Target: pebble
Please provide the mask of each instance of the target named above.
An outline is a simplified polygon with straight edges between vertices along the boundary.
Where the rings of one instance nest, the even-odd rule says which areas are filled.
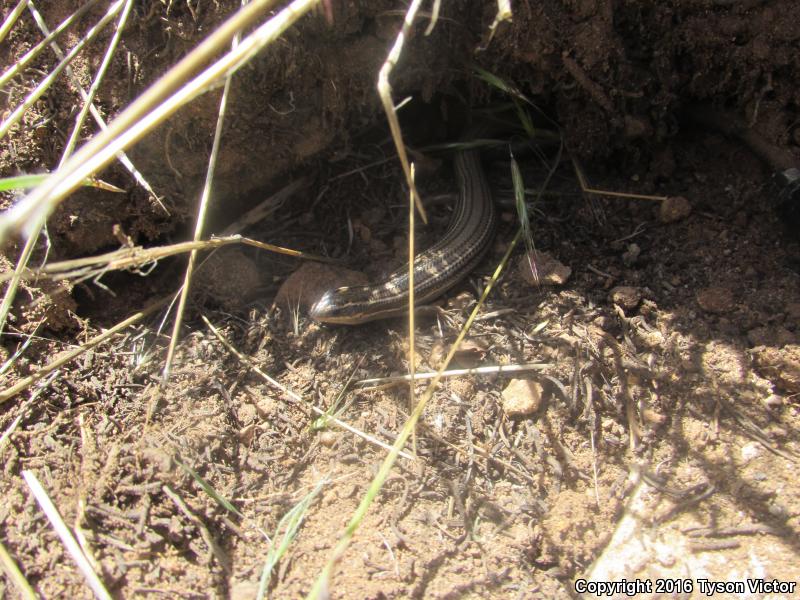
[[[669,197],[662,201],[659,213],[659,218],[662,223],[672,223],[688,216],[691,212],[691,205],[685,197],[681,196]]]
[[[550,254],[546,252],[532,251],[521,257],[518,264],[518,268],[524,280],[531,285],[547,285],[551,286],[562,285],[571,277],[572,269],[559,261]]]
[[[517,379],[512,379],[506,388],[502,391],[502,406],[505,413],[510,417],[531,415],[537,411],[541,404],[543,392],[542,386],[537,382],[529,380]]]

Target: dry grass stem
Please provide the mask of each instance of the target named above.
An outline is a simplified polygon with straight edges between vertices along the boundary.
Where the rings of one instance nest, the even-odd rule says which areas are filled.
[[[8,15],[0,28],[0,43],[4,40],[9,31],[11,30],[30,0],[20,0],[14,8]]]
[[[133,4],[133,0],[126,0],[113,35],[92,83],[83,100],[83,105],[75,120],[75,125],[63,152],[60,165],[64,163],[73,151],[90,108],[93,106],[94,98],[115,53]],[[44,27],[44,22],[36,10],[35,14],[37,22]],[[58,48],[57,44],[53,42],[54,49]],[[33,5],[30,6],[33,12]],[[42,27],[46,33],[46,28]]]
[[[391,446],[372,436],[355,428],[343,421],[305,400],[299,395],[264,372],[230,343],[211,323],[206,317],[202,316],[203,321],[226,348],[244,364],[273,386],[283,392],[302,406],[306,406],[317,415],[322,416],[346,430],[370,443],[389,451],[394,450]],[[410,454],[400,451],[399,455],[409,460],[416,460]]]
[[[95,277],[109,271],[128,269],[137,269],[168,257],[196,250],[212,250],[230,245],[241,244],[289,256],[333,264],[339,263],[335,259],[306,253],[236,235],[224,237],[215,237],[208,240],[193,241],[149,248],[137,246],[123,248],[101,255],[51,263],[39,269],[25,269],[21,275],[22,280],[45,278],[54,280],[67,279],[78,279],[82,280]],[[2,273],[0,277],[0,283],[13,277],[10,273]]]
[[[415,242],[415,219],[414,196],[413,193],[409,195],[409,219],[408,264],[408,285],[409,297],[408,301],[409,343],[408,359],[409,363],[409,412],[413,411],[415,403],[415,386],[414,382],[415,366],[415,300],[414,277]],[[415,456],[417,447],[416,440],[416,431],[412,435],[412,449]],[[415,181],[415,166],[412,162],[410,168],[411,180]]]
[[[198,208],[193,239],[196,243],[201,240],[203,233],[219,151],[226,109],[232,78],[232,72],[226,76],[220,100],[214,136],[204,183]],[[190,251],[183,284],[181,289],[172,332],[162,375],[162,384],[167,383],[182,323],[186,304],[191,287],[191,282],[199,250],[195,248]],[[238,45],[240,33],[236,33],[232,42],[232,51]]]
[[[261,221],[272,214],[283,206],[286,201],[296,193],[311,184],[311,177],[302,177],[294,180],[278,191],[242,215],[235,221],[226,227],[220,234],[222,236],[234,235],[242,231],[248,227]]]
[[[667,196],[650,195],[604,190],[590,187],[577,161],[573,157],[572,164],[581,188],[584,193],[629,199],[635,199],[648,200],[662,202],[669,200]]]
[[[98,1],[96,0],[89,0],[67,18],[54,30],[32,48],[22,57],[0,76],[0,88],[6,85],[10,79],[23,72],[26,67],[47,45],[70,27]],[[29,0],[24,2],[27,7]],[[5,29],[8,18],[3,27]]]
[[[33,472],[28,470],[23,470],[22,474],[37,502],[45,514],[67,550],[79,568],[96,597],[102,600],[111,600],[111,596],[94,570],[55,506]]]
[[[152,201],[156,203],[166,215],[170,214],[148,182],[124,152],[117,152],[116,157],[134,179],[149,195]],[[78,91],[98,127],[102,130],[107,129],[107,125],[102,115],[92,100],[93,95],[83,89],[82,84],[69,65],[64,72],[70,77],[74,89]],[[113,55],[114,49],[118,44],[118,40],[124,27],[125,17],[121,16],[105,57],[96,77],[95,81],[99,86],[98,77],[103,77],[99,74],[106,68],[105,64]],[[31,11],[37,24],[45,35],[49,37],[50,32],[44,20],[31,3]],[[64,54],[56,42],[52,40],[51,47],[60,61],[64,58]],[[100,189],[111,189],[102,185]],[[95,82],[91,86],[95,88]]]
[[[88,109],[92,104],[92,100],[101,82],[115,50],[132,6],[132,0],[127,0],[121,15],[116,29],[89,93],[85,99],[83,107],[76,120],[75,126],[62,154],[60,164],[64,163],[71,153],[82,128]],[[0,334],[2,334],[11,305],[16,295],[21,276],[29,261],[40,232],[36,231],[28,238],[18,259],[9,285],[6,290],[0,309]],[[29,7],[35,19],[46,36],[48,32],[41,16],[32,2]],[[53,41],[54,49],[58,50],[57,44]],[[62,54],[60,60],[65,60]],[[61,54],[59,50],[56,54]]]
[[[408,35],[409,31],[422,0],[412,0],[403,22],[402,28],[379,73],[377,88],[389,123],[392,135],[408,185],[417,208],[424,223],[428,222],[426,214],[412,176],[407,154],[403,140],[398,119],[392,97],[392,90],[389,81],[389,77],[401,54],[404,42]]]
[[[101,20],[90,29],[82,39],[78,41],[70,51],[48,75],[28,94],[23,102],[13,110],[11,114],[0,124],[0,138],[5,137],[11,128],[20,121],[25,112],[43,95],[61,73],[85,46],[95,38],[116,15],[122,9],[124,0],[117,0],[108,10]]]
[[[453,377],[467,375],[482,375],[486,374],[493,375],[511,373],[517,373],[542,370],[554,366],[549,363],[527,363],[518,365],[504,365],[477,367],[473,368],[448,370],[441,373],[442,378]],[[412,375],[401,375],[380,378],[366,379],[355,382],[354,386],[361,388],[371,388],[381,386],[388,384],[392,385],[411,380]],[[414,381],[428,380],[434,378],[438,372],[418,372],[413,375]]]

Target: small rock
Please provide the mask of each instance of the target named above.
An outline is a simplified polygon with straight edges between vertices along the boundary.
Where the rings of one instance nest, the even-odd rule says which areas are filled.
[[[640,302],[642,297],[641,289],[630,286],[617,286],[611,290],[610,295],[612,302],[619,305],[626,310],[631,310],[636,308]]]
[[[783,406],[783,398],[779,395],[775,394],[771,394],[765,398],[763,402],[768,408],[773,409],[777,409]]]
[[[642,420],[646,423],[650,425],[656,426],[660,426],[664,424],[667,420],[666,416],[652,409],[647,408],[641,411]]]
[[[759,346],[752,351],[755,364],[762,375],[783,389],[791,394],[800,393],[800,344],[789,344],[781,348],[777,348],[766,346]]]
[[[524,280],[531,285],[562,285],[568,280],[571,275],[571,268],[563,264],[548,253],[544,252],[533,251],[522,256],[518,264],[518,268]]]
[[[454,356],[454,359],[461,368],[472,368],[476,367],[481,363],[487,352],[486,348],[474,340],[465,340],[459,347]]]
[[[742,446],[740,450],[741,456],[744,462],[749,462],[762,454],[762,448],[759,443],[750,442]]]
[[[323,431],[319,436],[319,441],[322,446],[330,448],[334,446],[339,437],[335,432],[331,431]]]
[[[368,284],[368,278],[362,273],[340,267],[314,262],[305,262],[284,281],[277,293],[275,299],[275,304],[290,311],[299,309],[306,310],[326,291],[333,288],[345,286],[364,285]]]
[[[726,313],[731,311],[734,307],[734,296],[730,289],[722,287],[710,287],[702,289],[698,292],[696,298],[698,303],[703,310],[713,313]]]
[[[541,404],[543,389],[540,383],[534,381],[518,379],[513,379],[503,391],[502,396],[503,400],[502,404],[504,412],[510,417],[531,415],[536,412]]]
[[[659,214],[659,218],[662,223],[669,223],[677,221],[688,216],[691,212],[691,206],[689,202],[685,197],[679,196],[669,197],[662,201]]]

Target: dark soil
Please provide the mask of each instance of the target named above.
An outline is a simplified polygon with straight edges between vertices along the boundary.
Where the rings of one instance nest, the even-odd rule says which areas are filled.
[[[539,403],[529,415],[508,416],[509,375],[447,378],[433,396],[416,434],[417,460],[400,459],[334,573],[330,593],[337,598],[572,597],[576,578],[800,579],[800,485],[796,476],[800,439],[800,227],[789,220],[798,196],[779,202],[772,174],[800,161],[800,2],[557,2],[514,3],[514,18],[489,35],[497,3],[445,3],[433,34],[425,36],[427,17],[415,26],[392,81],[395,101],[414,98],[401,112],[405,135],[414,149],[458,138],[469,106],[476,115],[511,99],[473,75],[474,64],[504,79],[535,103],[536,126],[560,129],[565,152],[533,217],[535,246],[572,271],[561,286],[531,285],[520,270],[528,263],[518,249],[483,311],[458,359],[462,366],[540,363],[539,369],[516,376],[539,384]],[[0,538],[30,583],[45,597],[89,597],[89,590],[20,476],[24,469],[36,473],[114,596],[254,597],[269,545],[282,516],[324,481],[269,587],[274,598],[307,594],[385,456],[384,450],[334,426],[316,429],[312,412],[231,355],[199,318],[203,314],[258,368],[325,410],[349,380],[407,372],[407,331],[401,320],[352,327],[321,327],[304,316],[304,294],[338,272],[315,266],[296,274],[275,308],[272,299],[299,261],[246,247],[218,251],[201,273],[168,386],[159,387],[167,347],[160,313],[114,337],[2,405]],[[378,1],[363,5],[334,3],[300,23],[235,75],[207,232],[216,233],[290,182],[306,176],[309,182],[273,215],[243,232],[251,238],[333,257],[373,279],[404,260],[407,194],[375,88],[377,73],[400,27],[403,6]],[[127,194],[81,189],[54,213],[32,264],[118,249],[121,240],[152,247],[189,239],[213,137],[220,91],[203,95],[128,153],[160,198],[150,198],[118,164],[100,175]],[[178,288],[183,279],[184,259],[170,259],[148,273],[107,273],[100,282],[26,282],[18,295],[1,349],[5,361],[34,333],[24,353],[2,377],[6,388],[60,354]],[[139,2],[96,104],[109,121],[240,4]],[[0,144],[0,175],[55,169],[80,105],[74,83],[63,78]],[[444,299],[452,323],[422,320],[417,336],[418,369],[436,368],[517,229],[512,210],[505,208],[495,246],[479,268]],[[349,391],[338,419],[391,445],[407,417],[408,388]],[[431,206],[431,241],[450,217],[444,195],[455,190],[447,155],[423,150],[416,155],[420,190]],[[42,38],[28,12],[0,45],[0,64],[11,64]],[[6,110],[12,110],[56,62],[49,51],[5,89]],[[681,199],[686,210],[668,216],[659,201],[583,193],[573,165],[598,189]],[[87,88],[105,50],[106,34],[72,65],[77,78]],[[102,1],[59,41],[69,49],[107,8]],[[536,156],[520,156],[527,186],[540,187],[548,170]],[[63,0],[39,7],[51,29],[80,4]],[[509,187],[508,161],[486,156],[494,191]],[[230,513],[203,490],[188,465],[241,512]],[[20,249],[9,244],[2,269],[12,269]],[[11,580],[1,579],[0,596],[13,596]]]

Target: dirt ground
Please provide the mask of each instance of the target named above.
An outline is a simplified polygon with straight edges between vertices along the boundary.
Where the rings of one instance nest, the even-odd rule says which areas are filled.
[[[693,593],[665,590],[666,597],[700,597],[699,579],[800,581],[800,287],[800,193],[781,201],[771,175],[800,159],[800,1],[513,3],[514,18],[489,35],[496,2],[445,3],[432,35],[425,36],[429,12],[415,25],[393,81],[395,101],[413,97],[400,115],[434,224],[422,235],[429,243],[446,225],[454,183],[448,155],[419,149],[457,138],[468,106],[481,115],[512,99],[475,76],[474,65],[504,79],[535,103],[534,121],[561,136],[565,151],[533,213],[534,246],[565,268],[558,284],[530,283],[524,249],[517,249],[456,359],[459,367],[536,364],[525,372],[447,377],[435,392],[416,431],[416,460],[400,458],[331,577],[331,598],[498,598],[575,597],[577,580],[692,580]],[[44,597],[91,597],[91,593],[21,476],[28,469],[41,481],[113,597],[254,598],[280,520],[314,491],[298,533],[270,579],[269,596],[292,599],[308,594],[387,452],[379,446],[332,424],[320,428],[311,407],[330,408],[349,381],[407,373],[408,333],[399,319],[351,327],[320,326],[304,314],[307,290],[348,283],[328,267],[237,246],[214,253],[200,274],[168,386],[160,386],[170,328],[160,310],[1,404],[0,540],[35,590]],[[289,183],[303,180],[299,191],[265,219],[242,232],[249,237],[338,259],[371,280],[403,262],[407,194],[375,88],[377,74],[402,22],[403,4],[331,3],[308,16],[235,76],[207,233],[217,232]],[[160,198],[154,200],[117,164],[100,174],[127,194],[82,189],[56,210],[33,264],[113,251],[125,240],[148,247],[189,240],[216,123],[219,91],[211,91],[169,120],[128,153]],[[100,332],[179,288],[186,262],[181,258],[164,260],[145,272],[106,273],[100,282],[25,282],[2,339],[3,390]],[[150,2],[137,5],[96,103],[110,120],[240,4]],[[0,175],[53,170],[80,105],[73,80],[61,80],[0,143]],[[514,210],[504,205],[495,245],[477,270],[441,301],[449,320],[422,319],[417,334],[418,371],[437,367],[517,230]],[[347,390],[338,419],[386,444],[392,444],[408,415],[408,386]],[[0,64],[12,64],[42,38],[26,12],[0,46]],[[6,116],[56,63],[47,52],[4,89]],[[109,38],[104,34],[73,65],[76,80],[87,88]],[[510,186],[508,159],[483,154],[495,197],[505,197]],[[538,190],[549,172],[539,155],[519,155],[526,186]],[[68,49],[107,9],[101,1],[59,40]],[[577,181],[575,164],[595,188],[671,199],[664,202],[584,193]],[[39,7],[51,29],[80,5],[62,0]],[[206,317],[251,363],[233,357],[200,317]],[[20,247],[7,244],[2,270],[12,269]],[[280,391],[256,372],[256,367],[303,398]],[[0,579],[0,598],[18,594],[8,577]],[[201,479],[236,508],[232,512],[203,487]]]

